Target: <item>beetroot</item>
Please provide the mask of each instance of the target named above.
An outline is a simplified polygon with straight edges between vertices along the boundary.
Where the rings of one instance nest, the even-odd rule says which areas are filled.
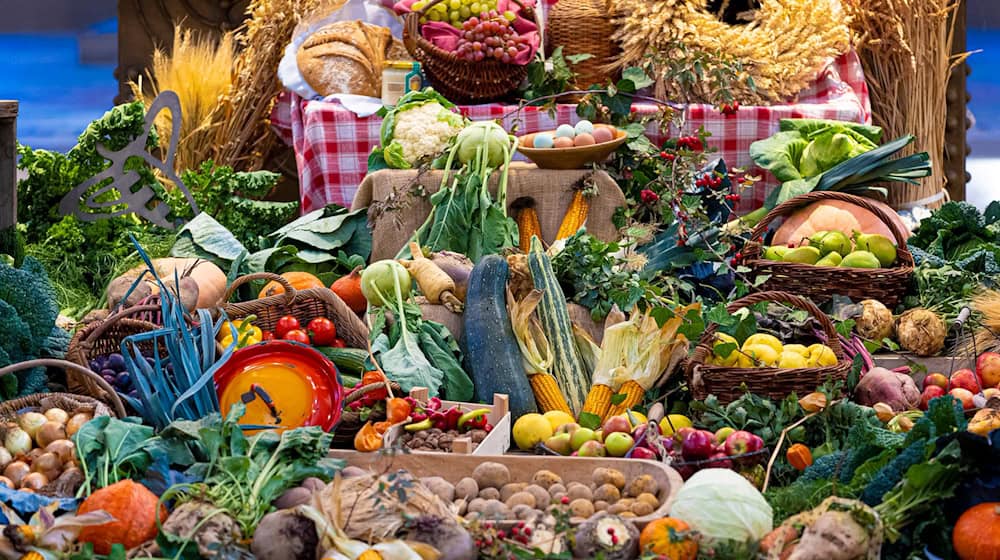
[[[855,391],[855,399],[859,404],[870,406],[880,402],[887,404],[896,412],[900,412],[917,408],[920,402],[920,391],[913,380],[909,375],[892,371],[885,368],[875,367],[867,372],[859,383]]]

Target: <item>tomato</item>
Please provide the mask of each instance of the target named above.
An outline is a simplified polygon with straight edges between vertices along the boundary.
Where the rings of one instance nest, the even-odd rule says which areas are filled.
[[[275,340],[275,335],[272,331],[268,331],[264,330],[266,331],[262,331],[261,341],[266,341]]]
[[[335,338],[331,346],[337,348],[345,348],[347,347],[346,343],[343,339],[339,338]]]
[[[302,329],[299,322],[294,316],[287,315],[280,318],[275,326],[274,333],[276,337],[284,339],[287,332],[289,331]]]
[[[300,329],[294,329],[285,333],[283,339],[298,342],[305,344],[310,344],[310,340],[308,334],[304,331]]]
[[[317,346],[331,346],[334,342],[336,338],[336,328],[333,322],[329,319],[323,317],[319,317],[310,321],[307,327],[307,330],[312,339],[312,343]]]

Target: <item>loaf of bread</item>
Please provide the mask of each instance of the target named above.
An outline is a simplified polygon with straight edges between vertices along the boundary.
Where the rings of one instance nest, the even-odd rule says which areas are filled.
[[[306,39],[298,51],[297,60],[300,72],[307,83],[321,96],[342,93],[379,97],[381,93],[381,79],[383,64],[386,60],[410,60],[409,56],[401,42],[393,37],[388,28],[369,24],[359,21],[339,21],[322,27]]]

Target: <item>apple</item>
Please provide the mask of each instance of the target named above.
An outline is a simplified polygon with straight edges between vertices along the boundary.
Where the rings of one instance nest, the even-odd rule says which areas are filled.
[[[947,391],[949,382],[948,377],[941,373],[931,373],[924,377],[922,384],[922,389],[926,389],[928,386],[933,385],[937,386],[946,391]]]
[[[688,479],[697,471],[694,467],[690,465],[675,465],[674,467],[681,476],[684,481]]]
[[[710,462],[708,465],[709,468],[720,468],[733,469],[733,461],[723,452],[715,452],[709,458]]]
[[[951,374],[949,389],[960,388],[965,389],[973,393],[978,393],[981,389],[981,384],[976,374],[971,369],[960,369]]]
[[[992,352],[985,352],[978,357],[976,364],[976,370],[982,382],[983,386],[996,387],[1000,384],[1000,353]]]
[[[715,441],[717,444],[724,445],[725,440],[727,439],[729,435],[736,431],[733,427],[723,427],[715,432]]]
[[[545,440],[544,445],[553,451],[564,456],[569,455],[573,450],[571,444],[571,437],[569,433],[561,433],[552,436]]]
[[[603,432],[605,435],[609,435],[613,433],[622,433],[631,434],[632,430],[631,425],[626,417],[622,415],[617,415],[608,418],[604,423],[602,427]]]
[[[603,443],[604,441],[604,433],[602,429],[598,429],[594,431],[594,438],[595,440]]]
[[[609,455],[616,457],[624,457],[634,445],[634,440],[629,433],[615,432],[608,435],[604,443],[606,449]]]
[[[629,456],[629,457],[634,459],[638,459],[657,460],[658,458],[655,452],[647,448],[639,447],[634,448]]]
[[[585,441],[578,451],[579,457],[604,457],[608,454],[605,445],[595,440],[588,440],[590,441]]]
[[[925,387],[921,395],[920,406],[921,410],[927,410],[930,400],[946,395],[945,389],[935,385],[930,385]]]
[[[571,447],[575,450],[580,450],[584,444],[589,441],[596,441],[596,435],[593,429],[579,427],[571,436]]]
[[[969,410],[974,408],[974,393],[966,389],[959,387],[957,387],[950,390],[949,394],[961,402],[964,410]]]
[[[559,434],[566,433],[572,435],[576,430],[580,428],[579,424],[575,423],[567,423],[561,425],[557,427],[554,433]]]
[[[761,438],[747,431],[735,431],[729,435],[725,441],[725,453],[729,456],[741,455],[759,450],[763,445]]]
[[[690,427],[683,427],[675,431],[673,437],[679,443],[684,441],[688,436],[690,434],[698,430],[694,428]]]
[[[713,453],[712,444],[714,440],[714,433],[702,430],[694,430],[688,433],[682,443],[681,453],[684,459],[689,460],[701,460],[708,457]]]
[[[983,395],[987,401],[991,398],[996,397],[1000,397],[1000,388],[991,387],[983,390]]]

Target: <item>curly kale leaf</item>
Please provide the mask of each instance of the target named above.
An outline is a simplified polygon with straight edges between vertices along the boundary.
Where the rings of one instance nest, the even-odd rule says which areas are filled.
[[[920,225],[908,242],[913,246],[945,259],[954,260],[972,251],[979,245],[988,243],[996,240],[996,236],[987,226],[984,217],[975,206],[966,202],[953,202],[946,203],[929,217],[921,221]]]
[[[30,257],[26,257],[21,268],[0,264],[0,367],[40,357],[52,334],[58,313],[54,293],[45,270],[39,263]],[[43,390],[47,380],[43,368],[18,372],[15,376],[5,376],[0,382],[0,393],[6,398]]]
[[[914,465],[922,462],[927,459],[928,446],[926,441],[920,440],[911,444],[879,470],[871,479],[861,494],[860,499],[865,503],[871,506],[875,506],[881,502],[885,494],[894,488],[903,478],[909,468]]]

